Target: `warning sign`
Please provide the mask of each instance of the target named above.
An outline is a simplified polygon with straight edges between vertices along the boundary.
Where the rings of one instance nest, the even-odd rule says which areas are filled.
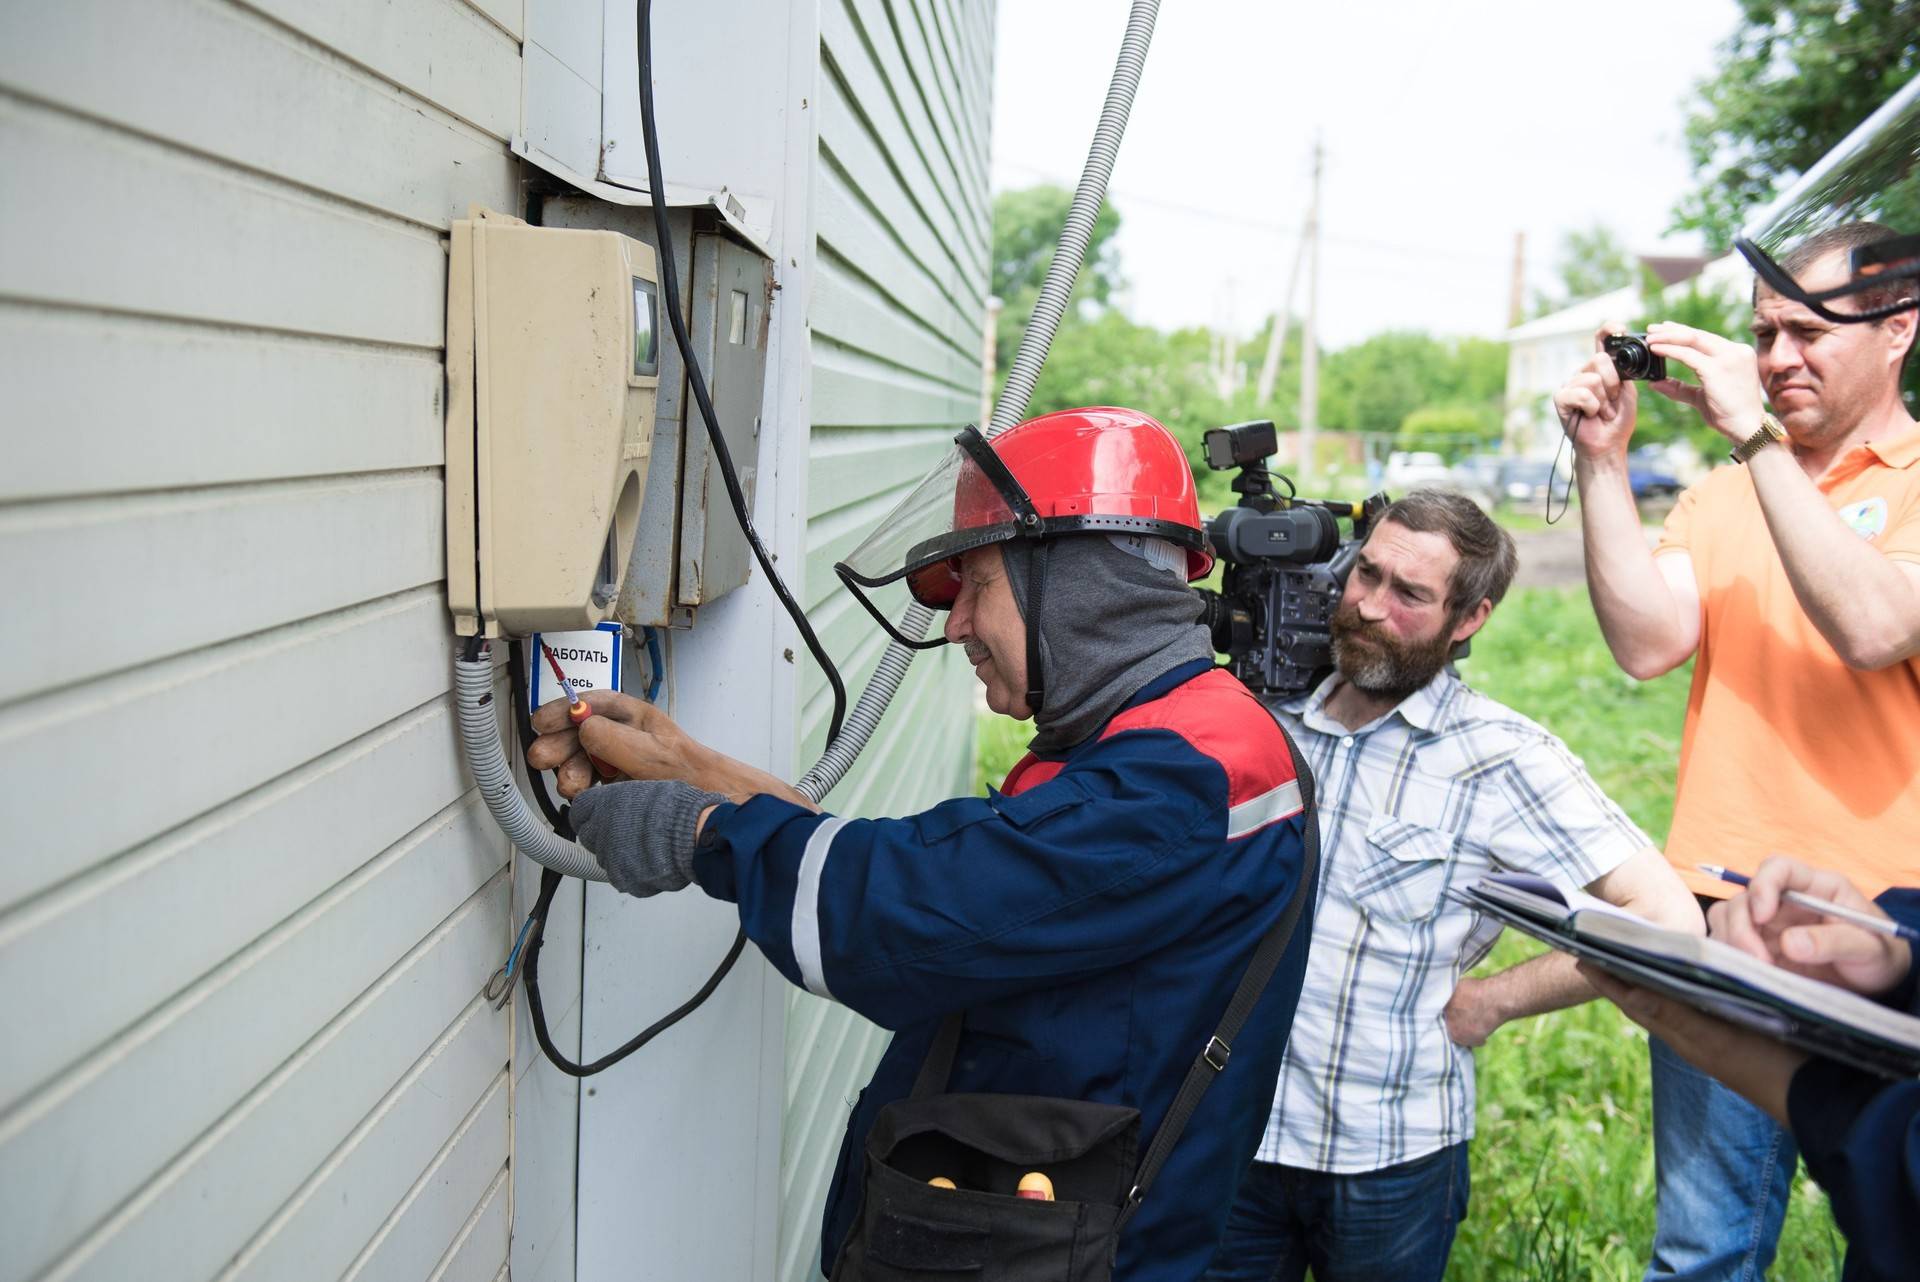
[[[537,708],[545,703],[565,697],[540,647],[542,642],[551,647],[561,669],[577,691],[600,689],[620,689],[622,624],[610,621],[593,630],[535,634],[528,643],[526,658],[530,707]]]

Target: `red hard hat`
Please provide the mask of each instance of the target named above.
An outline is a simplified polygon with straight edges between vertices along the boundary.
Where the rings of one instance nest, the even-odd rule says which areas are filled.
[[[1213,560],[1201,521],[1194,479],[1183,450],[1163,425],[1136,410],[1094,406],[1046,414],[1009,428],[989,443],[974,427],[965,428],[955,439],[955,446],[835,569],[855,597],[899,644],[925,649],[943,642],[903,635],[865,591],[904,579],[912,596],[924,607],[949,608],[959,596],[959,560],[965,552],[1009,540],[1035,540],[1082,533],[1128,534],[1165,540],[1184,549],[1188,581],[1207,575]],[[1040,709],[1037,591],[1029,604],[1029,706]]]
[[[1053,412],[1021,423],[988,442],[970,427],[956,438],[957,446],[836,570],[851,585],[877,587],[904,577],[914,598],[935,608],[949,606],[958,594],[957,560],[966,551],[1013,538],[1045,538],[1081,532],[1128,533],[1165,539],[1185,549],[1189,580],[1205,576],[1212,564],[1190,467],[1180,446],[1161,424],[1137,411],[1109,406]]]
[[[1139,411],[1114,407],[1092,407],[1054,412],[1019,423],[990,442],[993,450],[1026,494],[1043,523],[1060,518],[1081,518],[1076,529],[1142,533],[1169,539],[1186,547],[1189,581],[1205,576],[1213,564],[1201,521],[1195,484],[1184,451],[1163,425]],[[1006,507],[992,481],[976,467],[963,471],[956,496],[954,528],[964,531],[1004,519]],[[1053,532],[1071,532],[1064,524]]]

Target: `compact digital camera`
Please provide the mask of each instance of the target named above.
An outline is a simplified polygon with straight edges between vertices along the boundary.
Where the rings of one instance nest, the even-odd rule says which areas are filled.
[[[1620,376],[1625,379],[1643,381],[1659,381],[1668,377],[1665,358],[1651,352],[1646,334],[1619,334],[1606,337],[1603,341],[1603,349],[1611,358]]]

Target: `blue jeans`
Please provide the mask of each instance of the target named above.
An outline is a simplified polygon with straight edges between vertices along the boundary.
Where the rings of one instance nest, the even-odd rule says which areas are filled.
[[[1468,1207],[1468,1145],[1463,1142],[1409,1162],[1370,1172],[1341,1175],[1255,1161],[1243,1180],[1213,1262],[1205,1276],[1208,1282],[1299,1282],[1310,1268],[1315,1282],[1440,1282],[1457,1228]]]
[[[1656,1037],[1650,1041],[1657,1184],[1656,1233],[1646,1279],[1682,1279],[1686,1282],[1751,1282],[1763,1278],[1775,1255],[1799,1154],[1791,1135],[1755,1106],[1684,1061]]]

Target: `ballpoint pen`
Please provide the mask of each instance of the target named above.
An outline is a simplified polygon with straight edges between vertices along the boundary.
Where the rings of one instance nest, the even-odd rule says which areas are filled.
[[[1914,943],[1920,943],[1920,931],[1887,918],[1877,916],[1814,897],[1795,890],[1786,890],[1783,896],[1786,900],[1811,911]],[[1704,873],[1735,885],[1746,887],[1751,879],[1744,874],[1716,865],[1701,863],[1695,866]]]

